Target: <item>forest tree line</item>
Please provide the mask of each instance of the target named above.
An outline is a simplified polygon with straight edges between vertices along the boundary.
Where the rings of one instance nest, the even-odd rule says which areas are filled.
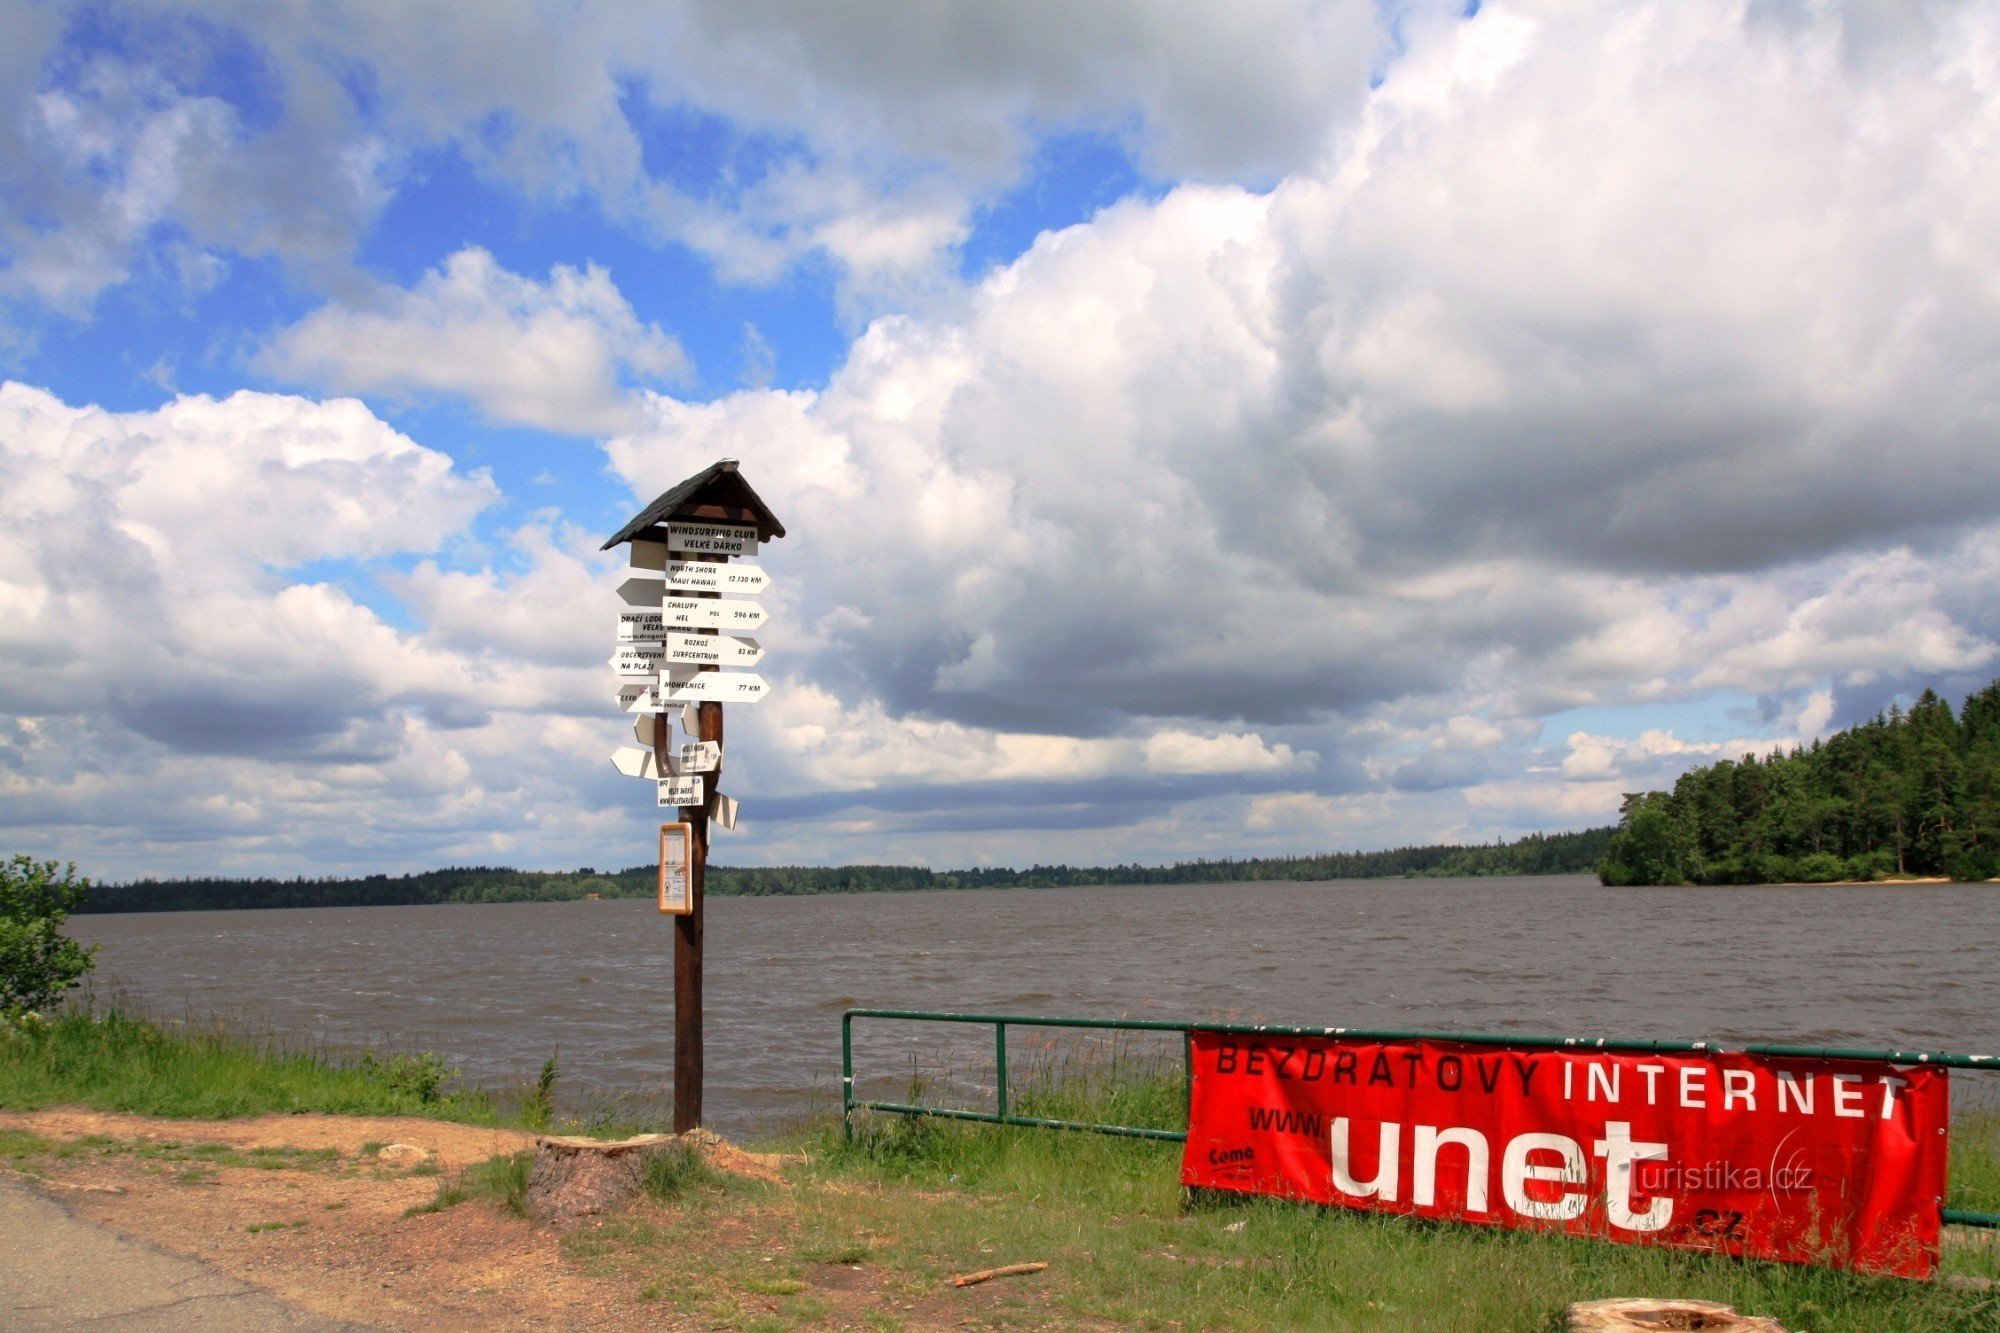
[[[1981,880],[2000,875],[2000,679],[1953,708],[1929,689],[1906,711],[1894,706],[1865,723],[1804,747],[1705,766],[1682,774],[1671,791],[1628,794],[1599,874],[1606,885],[1711,884],[1866,881],[1899,875]]]
[[[982,868],[942,871],[913,866],[877,865],[707,868],[706,892],[720,896],[766,896],[923,890],[1331,880],[1353,878],[1478,876],[1591,872],[1604,858],[1613,831],[1607,827],[1572,833],[1532,835],[1511,843],[1417,847],[1296,857],[1200,860],[1165,866]],[[539,901],[652,897],[657,887],[657,867],[644,864],[614,871],[535,872],[502,867],[455,867],[393,877],[261,879],[221,878],[154,879],[92,886],[78,913]]]

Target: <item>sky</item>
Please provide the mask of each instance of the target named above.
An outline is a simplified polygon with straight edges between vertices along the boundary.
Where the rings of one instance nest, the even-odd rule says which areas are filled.
[[[648,861],[660,810],[608,757],[632,739],[609,666],[624,561],[598,546],[651,498],[729,456],[789,529],[764,549],[768,698],[729,710],[726,781],[744,816],[714,852],[725,863],[1116,864],[1500,839],[1612,823],[1623,793],[1666,786],[1687,767],[1822,737],[1930,686],[1956,699],[2000,670],[2000,4],[1913,0],[1439,4],[1390,0],[638,4],[384,0],[0,1],[0,852],[76,861],[91,876],[395,873],[449,864],[611,868]]]

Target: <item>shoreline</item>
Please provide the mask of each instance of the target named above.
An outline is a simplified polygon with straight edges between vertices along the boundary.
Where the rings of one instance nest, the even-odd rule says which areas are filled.
[[[1595,877],[1592,869],[1486,875],[1444,875],[1400,874],[1302,879],[1252,878],[1229,880],[976,885],[972,886],[830,888],[790,893],[748,893],[711,890],[705,897],[720,900],[781,900],[995,892],[1057,892],[1108,889],[1155,889],[1202,887],[1224,890],[1269,886],[1461,881]],[[557,895],[487,900],[449,898],[425,901],[296,903],[232,903],[209,906],[83,907],[70,912],[71,918],[193,914],[207,912],[307,911],[421,907],[486,907],[650,901],[651,894],[601,894],[590,896]],[[1889,888],[2000,884],[2000,876],[1979,880],[1957,880],[1942,875],[1869,880],[1787,881],[1740,884],[1654,884],[1596,885],[1603,890],[1697,889],[1723,891],[1814,888]]]

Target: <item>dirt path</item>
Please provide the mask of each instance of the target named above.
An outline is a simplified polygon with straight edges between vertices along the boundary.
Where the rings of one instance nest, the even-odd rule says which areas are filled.
[[[62,1151],[21,1159],[75,1218],[192,1258],[329,1318],[383,1327],[452,1329],[677,1327],[637,1302],[630,1284],[592,1277],[564,1256],[560,1236],[483,1203],[406,1217],[406,1212],[435,1198],[440,1180],[476,1161],[532,1147],[532,1135],[418,1119],[279,1115],[232,1121],[167,1121],[132,1115],[64,1110],[0,1114],[0,1130],[23,1131],[63,1143]],[[425,1149],[390,1162],[373,1148],[392,1143]]]
[[[413,1117],[353,1117],[311,1114],[276,1114],[234,1120],[168,1120],[130,1114],[61,1109],[38,1112],[0,1112],[0,1129],[16,1129],[66,1141],[98,1135],[123,1141],[209,1143],[246,1151],[262,1148],[333,1149],[345,1156],[359,1156],[368,1144],[409,1144],[434,1153],[441,1166],[456,1168],[495,1156],[532,1148],[535,1136],[524,1131],[473,1126]]]
[[[326,1319],[387,1329],[678,1329],[755,1326],[931,1330],[971,1326],[1078,1327],[1043,1307],[1035,1288],[994,1284],[956,1291],[861,1261],[861,1253],[818,1253],[800,1235],[801,1187],[782,1179],[786,1160],[744,1152],[718,1140],[702,1148],[710,1169],[761,1183],[728,1211],[690,1214],[677,1205],[641,1198],[616,1217],[564,1231],[529,1223],[487,1199],[438,1211],[413,1213],[474,1164],[533,1147],[531,1134],[410,1118],[272,1115],[242,1120],[200,1121],[64,1109],[0,1113],[0,1160],[79,1221],[190,1259]]]

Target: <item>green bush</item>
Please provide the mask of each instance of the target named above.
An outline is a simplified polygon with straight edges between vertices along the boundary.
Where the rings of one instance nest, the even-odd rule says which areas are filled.
[[[378,1079],[392,1092],[415,1097],[422,1105],[429,1106],[446,1099],[449,1085],[458,1082],[460,1072],[436,1052],[427,1050],[416,1054],[397,1053],[385,1061],[370,1052],[364,1052],[359,1062],[359,1069],[365,1075]]]
[[[26,855],[16,855],[11,862],[0,862],[0,1017],[48,1009],[92,968],[95,946],[87,948],[61,934],[59,929],[70,912],[79,906],[91,884],[76,874],[74,865],[35,861]]]

